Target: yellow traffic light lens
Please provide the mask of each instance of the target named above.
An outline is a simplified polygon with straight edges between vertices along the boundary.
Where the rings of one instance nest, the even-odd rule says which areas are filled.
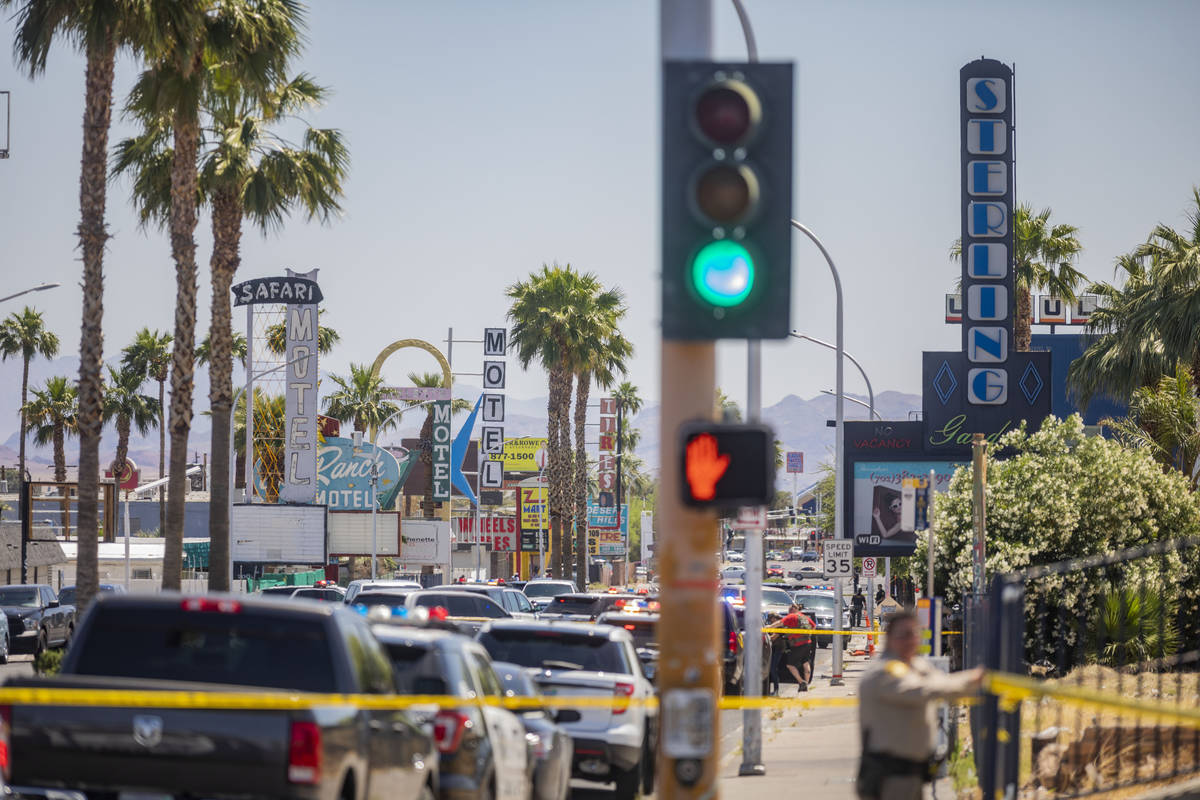
[[[695,183],[694,196],[697,209],[711,222],[717,225],[732,225],[744,222],[750,217],[759,200],[759,183],[753,171],[745,165],[736,166],[724,164],[718,164],[707,169],[699,175]]]
[[[719,240],[708,244],[697,253],[692,262],[691,275],[693,287],[699,296],[712,305],[723,308],[734,307],[745,301],[754,287],[755,267],[753,259],[745,247],[733,241]]]

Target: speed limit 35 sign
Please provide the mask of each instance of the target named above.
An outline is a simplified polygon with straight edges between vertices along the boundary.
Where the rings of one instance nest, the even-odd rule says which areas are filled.
[[[848,539],[843,540],[832,539],[824,541],[824,578],[848,578],[853,577],[853,541]]]

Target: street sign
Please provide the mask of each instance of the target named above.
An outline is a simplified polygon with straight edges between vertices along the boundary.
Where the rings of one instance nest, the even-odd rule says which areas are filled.
[[[867,578],[874,578],[877,573],[877,563],[875,557],[865,557],[861,559],[862,571],[862,577]]]
[[[767,506],[751,506],[739,508],[737,517],[733,522],[731,527],[735,530],[765,530],[767,527]]]
[[[789,473],[804,473],[804,453],[799,451],[789,451],[786,455],[786,471]]]
[[[445,400],[451,400],[451,389],[442,387],[385,387],[382,394],[385,398],[409,402],[423,402]]]
[[[824,557],[823,572],[825,578],[848,578],[853,577],[853,541],[848,539],[829,539],[824,542]]]

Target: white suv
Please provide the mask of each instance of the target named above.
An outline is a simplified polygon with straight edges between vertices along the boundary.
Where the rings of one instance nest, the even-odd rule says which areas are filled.
[[[653,791],[656,715],[645,703],[654,696],[654,687],[643,672],[632,638],[626,629],[603,625],[496,620],[486,623],[476,637],[493,659],[527,667],[544,694],[552,696],[587,696],[606,695],[634,701],[626,707],[583,707],[570,714],[559,713],[558,720],[574,742],[573,776],[584,780],[614,782],[616,800],[633,800],[640,792],[648,794]]]

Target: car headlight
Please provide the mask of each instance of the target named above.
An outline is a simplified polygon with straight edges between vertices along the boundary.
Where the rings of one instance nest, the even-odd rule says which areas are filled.
[[[33,618],[29,617],[25,617],[22,621],[26,631],[30,631],[37,628],[37,622]]]

